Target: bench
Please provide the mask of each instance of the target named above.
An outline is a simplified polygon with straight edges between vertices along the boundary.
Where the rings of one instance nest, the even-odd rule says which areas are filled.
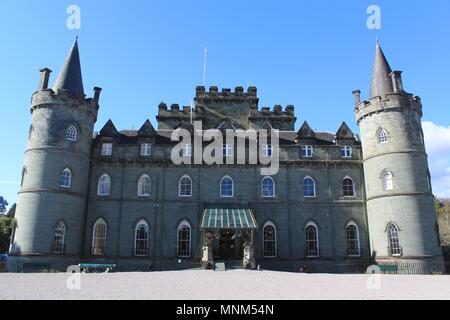
[[[107,273],[110,272],[114,272],[116,269],[116,265],[114,264],[97,264],[81,263],[80,265],[79,263],[80,271],[84,273],[97,272],[103,272]]]
[[[398,265],[394,264],[380,264],[379,267],[381,272],[384,273],[394,273],[398,272]]]
[[[45,263],[23,263],[22,270],[23,273],[42,272],[50,272],[51,270],[51,264]]]

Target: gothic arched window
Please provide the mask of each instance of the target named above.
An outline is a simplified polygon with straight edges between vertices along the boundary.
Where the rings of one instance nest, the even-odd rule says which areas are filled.
[[[106,251],[107,227],[105,220],[101,219],[98,219],[94,225],[93,232],[92,242],[92,246],[91,251],[92,255],[98,255],[100,256],[105,255]]]
[[[359,229],[358,227],[355,223],[351,222],[353,223],[349,223],[346,229],[347,239],[347,255],[351,257],[355,257],[360,256],[360,246],[359,233]]]
[[[66,139],[73,142],[77,141],[77,130],[73,125],[69,127],[66,133]]]
[[[100,178],[98,182],[98,190],[97,194],[101,196],[105,196],[110,195],[111,181],[110,176],[107,174],[103,174]]]
[[[191,253],[191,229],[190,224],[186,221],[182,221],[184,222],[181,222],[178,228],[177,249],[177,256],[180,257],[190,257]]]
[[[393,173],[388,170],[384,170],[382,174],[382,186],[384,191],[389,191],[394,189],[393,180]]]
[[[276,230],[275,225],[271,222],[267,222],[264,227],[263,230],[263,256],[265,257],[272,258],[277,256],[277,247],[276,234]]]
[[[389,250],[389,254],[392,256],[401,256],[402,254],[402,247],[400,246],[399,235],[399,228],[393,223],[391,223],[388,227],[388,236]]]
[[[65,233],[66,229],[65,225],[63,221],[59,221],[55,227],[54,232],[54,236],[52,246],[52,253],[55,254],[64,254],[65,250]]]
[[[71,179],[72,175],[70,169],[66,168],[61,172],[59,183],[60,187],[66,188],[70,188],[71,186]]]
[[[381,129],[378,134],[378,143],[384,143],[388,142],[388,137],[387,132],[383,129]]]
[[[344,197],[348,197],[355,196],[355,189],[353,180],[349,177],[345,177],[342,183],[342,189],[343,195]]]
[[[314,197],[316,196],[315,183],[314,179],[308,176],[309,177],[305,177],[303,181],[303,196],[307,198]]]
[[[311,223],[308,223],[305,229],[305,237],[306,241],[305,254],[306,257],[318,257],[319,255],[319,250],[318,231],[317,227],[314,223],[310,222]]]
[[[147,256],[148,254],[148,247],[149,231],[148,224],[143,220],[142,220],[137,223],[135,230],[135,245],[134,252],[135,256]]]

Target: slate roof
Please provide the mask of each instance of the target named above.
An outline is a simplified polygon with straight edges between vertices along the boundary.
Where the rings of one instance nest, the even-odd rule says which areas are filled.
[[[77,38],[71,48],[66,58],[55,82],[53,86],[53,90],[55,91],[63,89],[67,91],[72,94],[84,94],[80,60],[78,44]]]

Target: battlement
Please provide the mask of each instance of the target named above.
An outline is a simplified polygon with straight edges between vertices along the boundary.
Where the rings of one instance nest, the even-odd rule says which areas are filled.
[[[257,88],[253,86],[248,87],[247,91],[245,92],[243,87],[239,86],[235,87],[234,91],[228,88],[223,88],[220,92],[217,86],[210,86],[209,91],[206,91],[204,86],[196,86],[196,92],[195,101],[200,104],[217,103],[248,103],[252,105],[257,105],[258,101],[257,94]]]
[[[261,110],[255,109],[257,110],[251,110],[250,115],[251,118],[264,117],[262,118],[273,117],[294,117],[294,111],[295,109],[293,105],[287,105],[283,111],[283,109],[281,105],[275,105],[272,110],[268,107],[262,107]]]

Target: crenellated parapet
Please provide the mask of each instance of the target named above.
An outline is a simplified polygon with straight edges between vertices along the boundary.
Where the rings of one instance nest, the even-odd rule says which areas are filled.
[[[294,112],[294,105],[288,105],[283,109],[281,105],[275,105],[272,110],[268,107],[264,107],[260,110],[256,109],[251,110],[249,114],[249,121],[252,125],[252,126],[257,128],[261,126],[265,121],[268,121],[274,129],[285,131],[293,131],[297,119]]]
[[[204,86],[197,86],[196,89],[196,95],[194,99],[196,105],[226,104],[232,103],[235,104],[248,104],[252,107],[257,107],[259,100],[257,96],[257,88],[253,86],[248,87],[246,92],[242,86],[237,86],[234,91],[228,88],[223,88],[220,92],[217,86],[211,86],[207,92]]]
[[[180,126],[185,123],[190,123],[191,119],[192,119],[191,114],[192,110],[190,106],[184,106],[180,108],[179,104],[173,104],[169,107],[163,102],[161,102],[158,107],[158,114],[156,118],[158,122],[158,129],[168,130],[176,128]]]

